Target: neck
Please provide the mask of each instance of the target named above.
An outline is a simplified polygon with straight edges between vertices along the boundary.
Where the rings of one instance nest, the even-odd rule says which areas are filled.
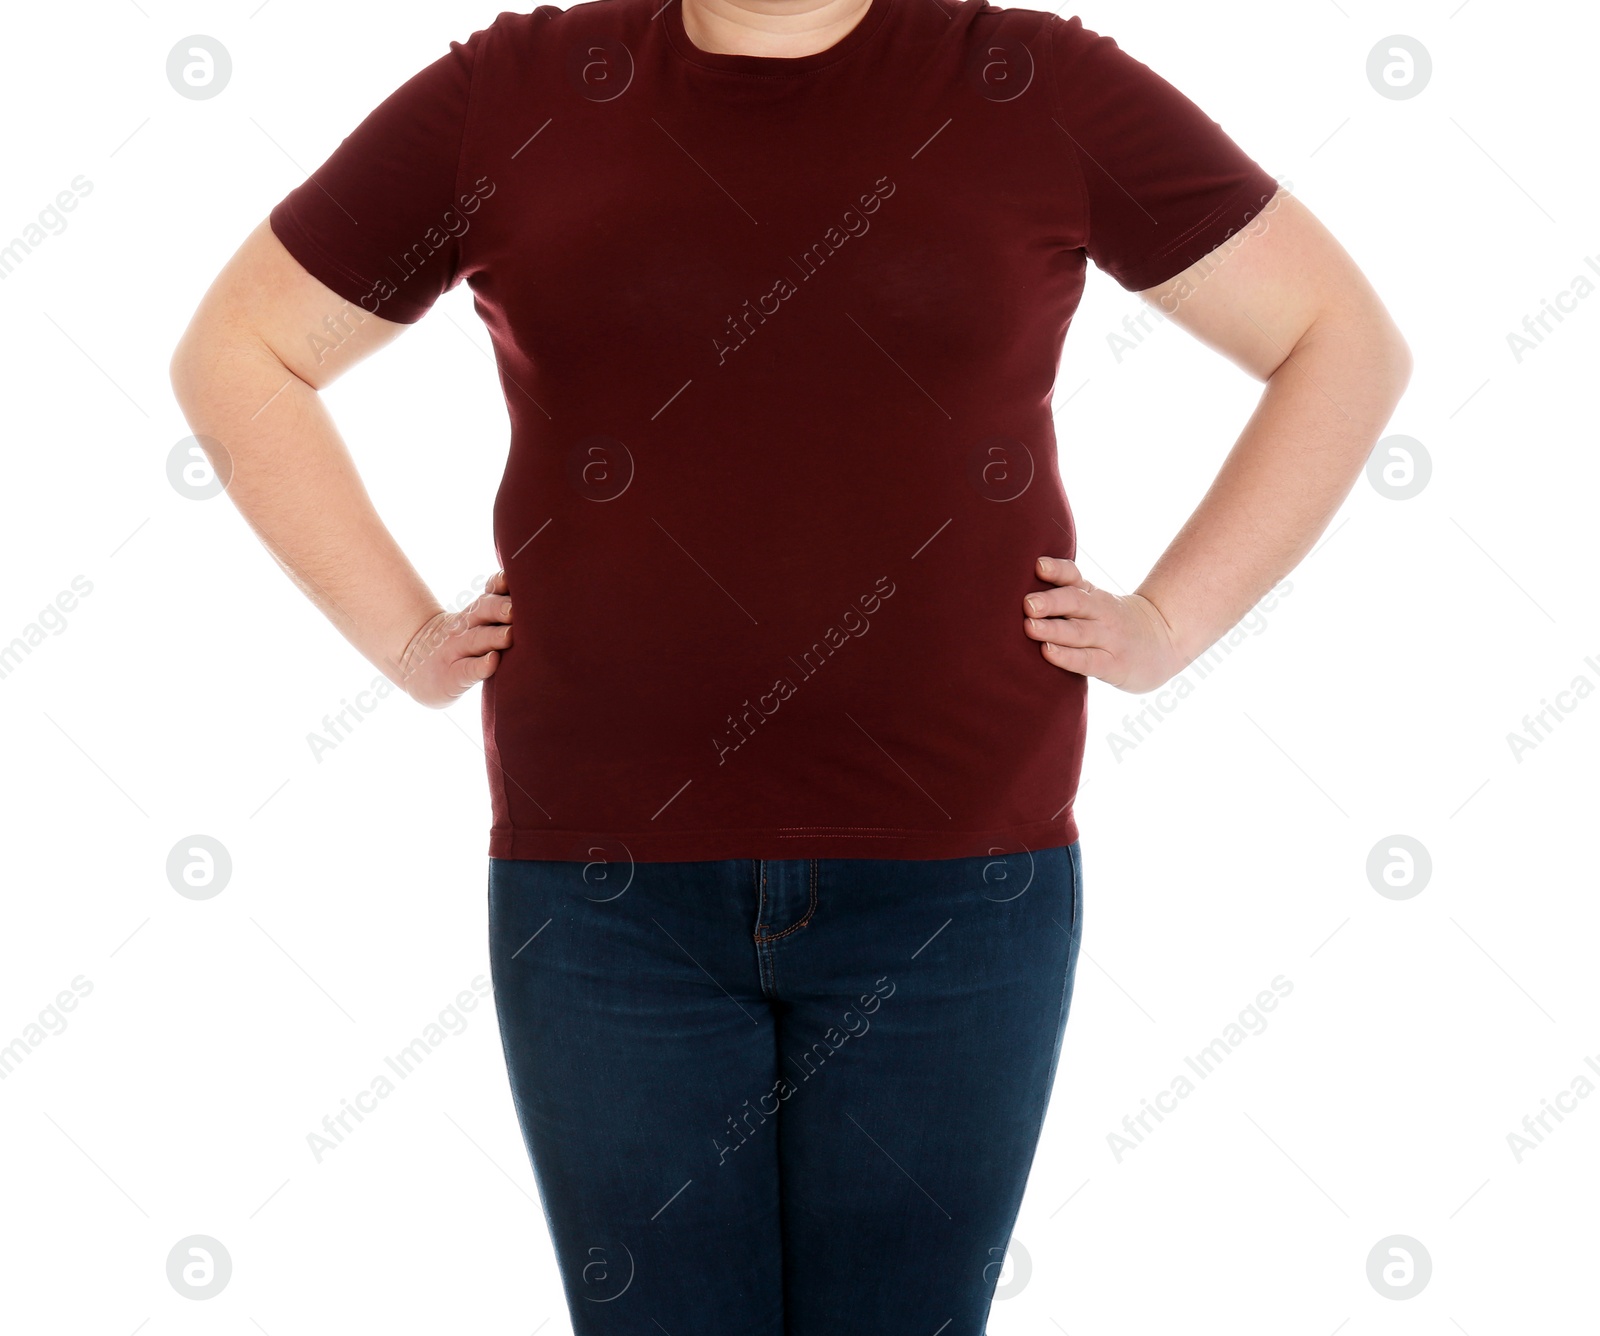
[[[872,0],[676,0],[681,4],[684,30],[695,46],[705,52],[789,58],[814,54],[831,48],[862,20]]]

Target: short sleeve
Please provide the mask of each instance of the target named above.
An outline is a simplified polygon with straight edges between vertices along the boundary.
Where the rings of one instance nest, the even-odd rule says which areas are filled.
[[[463,276],[465,239],[485,193],[459,181],[475,63],[481,60],[487,28],[463,42],[451,42],[447,53],[408,79],[369,114],[313,173],[272,208],[268,223],[282,244],[310,274],[341,296],[375,314],[398,323],[414,323]]]
[[[1278,182],[1186,96],[1144,64],[1125,53],[1113,39],[1084,28],[1080,19],[1052,17],[1050,27],[1052,79],[1057,121],[1069,139],[1086,195],[1088,257],[1128,291],[1158,286],[1204,257],[1264,209],[1278,189]]]

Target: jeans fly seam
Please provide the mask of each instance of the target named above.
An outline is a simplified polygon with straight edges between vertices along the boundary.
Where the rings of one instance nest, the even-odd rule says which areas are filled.
[[[818,859],[809,860],[811,865],[810,894],[808,906],[804,915],[792,925],[776,933],[762,934],[758,923],[757,941],[763,943],[774,942],[793,933],[806,926],[812,918],[818,903],[817,870]]]

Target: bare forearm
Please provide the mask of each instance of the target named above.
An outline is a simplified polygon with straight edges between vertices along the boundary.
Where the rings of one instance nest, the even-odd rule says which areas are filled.
[[[286,368],[269,348],[246,337],[181,346],[172,365],[173,387],[195,435],[222,443],[212,463],[228,481],[228,495],[282,568],[365,657],[394,681],[401,681],[401,656],[416,631],[442,609],[379,518],[317,390]]]
[[[1160,610],[1185,665],[1209,647],[1305,556],[1348,494],[1405,387],[1410,371],[1409,353],[1385,319],[1350,319],[1312,326],[1269,379],[1258,406],[1204,498],[1136,592]]]

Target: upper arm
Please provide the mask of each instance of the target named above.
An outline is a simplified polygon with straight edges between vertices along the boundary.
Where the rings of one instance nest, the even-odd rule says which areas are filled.
[[[1167,80],[1120,48],[1114,39],[1085,29],[1079,19],[1055,19],[1050,28],[1058,125],[1069,141],[1084,210],[1084,250],[1099,269],[1159,308],[1176,323],[1259,379],[1266,380],[1312,330],[1340,323],[1356,326],[1367,349],[1400,365],[1409,365],[1404,344],[1364,276],[1330,233],[1210,116]]]
[[[473,216],[493,190],[492,182],[466,187],[459,179],[474,77],[490,29],[481,29],[405,81],[365,116],[306,180],[283,196],[235,254],[204,298],[174,360],[177,369],[224,337],[253,342],[268,350],[299,377],[318,389],[421,317],[466,273]]]
[[[1140,295],[1190,334],[1260,380],[1266,380],[1315,327],[1346,323],[1359,328],[1368,352],[1391,359],[1409,373],[1410,355],[1380,299],[1352,258],[1307,207],[1286,191],[1280,191],[1249,226],[1167,281],[1140,291]]]
[[[407,325],[372,314],[312,276],[289,252],[265,220],[253,230],[217,276],[202,299],[173,357],[174,378],[202,367],[227,350],[257,347],[275,357],[285,368],[319,391],[351,366],[398,336]]]

